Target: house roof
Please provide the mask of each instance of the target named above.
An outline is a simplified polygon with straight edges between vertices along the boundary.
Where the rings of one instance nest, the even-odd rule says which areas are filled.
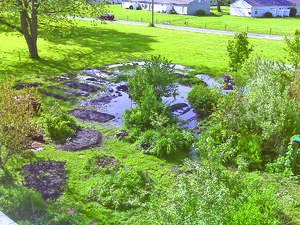
[[[243,0],[246,2],[250,5],[253,6],[295,6],[297,0]]]
[[[196,0],[152,0],[155,2],[153,3],[164,4],[169,4],[182,5],[186,5]],[[145,2],[150,3],[153,1],[151,0],[128,0],[132,2],[134,1],[139,2]],[[205,0],[198,0],[198,1],[207,3],[208,4]]]

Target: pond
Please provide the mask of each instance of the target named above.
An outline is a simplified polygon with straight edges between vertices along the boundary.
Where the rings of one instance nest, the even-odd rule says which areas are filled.
[[[73,74],[60,76],[56,79],[61,83],[63,87],[54,88],[50,85],[47,90],[43,90],[43,94],[47,94],[52,97],[68,101],[72,101],[77,108],[69,112],[78,118],[83,120],[99,122],[108,127],[113,128],[119,128],[123,126],[123,115],[125,111],[135,106],[135,104],[131,99],[128,90],[128,86],[127,82],[119,81],[123,78],[132,77],[137,69],[146,63],[142,61],[140,62],[133,62],[121,64],[116,64],[104,66],[97,68],[88,68],[83,70],[78,74]],[[171,106],[171,110],[174,115],[179,118],[179,124],[186,128],[193,128],[198,124],[199,120],[197,115],[189,103],[187,97],[192,88],[181,84],[177,84],[177,95],[174,97],[164,97],[163,102]],[[205,82],[210,87],[216,87],[221,91],[222,84],[217,80],[205,74],[198,74],[197,77]],[[176,74],[183,77],[187,76],[194,69],[181,65],[174,65]]]

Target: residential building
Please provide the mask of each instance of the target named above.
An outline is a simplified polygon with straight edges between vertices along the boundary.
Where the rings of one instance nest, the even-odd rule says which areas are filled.
[[[210,14],[210,6],[209,2],[206,1],[208,0],[153,0],[154,2],[154,10],[155,12],[166,13],[173,13],[189,15],[196,15],[199,10],[203,10],[206,14]],[[132,9],[152,10],[152,0],[123,0],[122,5],[123,8]]]
[[[297,8],[297,15],[300,15],[300,0],[237,0],[237,1],[231,4],[230,7],[230,15],[240,16],[255,17],[262,17],[268,12],[272,13],[273,17],[288,17],[290,12],[290,8],[295,7]]]

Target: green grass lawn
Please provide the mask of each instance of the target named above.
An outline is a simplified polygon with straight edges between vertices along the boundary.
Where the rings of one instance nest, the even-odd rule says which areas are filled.
[[[62,36],[56,31],[54,37],[47,36],[47,40],[43,38],[43,35],[39,38],[38,43],[41,59],[37,61],[33,60],[28,57],[27,48],[23,37],[13,32],[9,33],[5,32],[0,33],[0,73],[1,79],[11,79],[15,80],[28,79],[47,79],[54,75],[80,70],[89,67],[98,67],[107,64],[135,60],[155,54],[159,54],[171,60],[175,63],[186,65],[196,68],[198,72],[210,74],[214,76],[219,76],[223,73],[228,72],[228,57],[226,51],[226,47],[229,40],[233,38],[232,36],[205,34],[162,29],[129,25],[105,24],[98,23],[93,25],[88,22],[80,22],[78,27],[73,29],[70,35]],[[253,54],[259,55],[271,59],[284,60],[286,56],[284,49],[285,45],[283,41],[274,41],[258,39],[250,39],[251,44],[253,44],[255,50]]]
[[[58,32],[44,39],[43,33],[38,43],[41,59],[36,61],[29,58],[24,38],[13,32],[5,32],[0,26],[0,76],[0,80],[10,82],[19,80],[28,81],[54,82],[50,79],[59,74],[78,71],[90,67],[97,67],[108,64],[142,59],[153,54],[164,56],[176,63],[196,68],[198,72],[207,73],[218,76],[228,71],[226,48],[228,41],[234,37],[228,36],[196,33],[127,25],[108,24],[80,22],[78,27],[73,29],[70,35],[63,35]],[[104,154],[116,157],[124,166],[137,168],[148,172],[153,180],[154,184],[161,188],[169,188],[175,181],[176,169],[188,154],[178,154],[167,160],[144,154],[136,150],[134,145],[116,140],[113,135],[118,131],[90,123],[79,123],[83,126],[96,129],[104,135],[104,142],[103,146],[84,151],[74,153],[70,152],[58,151],[54,145],[50,144],[46,145],[45,150],[36,154],[34,160],[48,160],[67,161],[68,185],[63,196],[59,200],[48,203],[51,210],[66,214],[69,209],[76,208],[80,209],[91,225],[96,219],[102,224],[131,224],[130,219],[139,214],[138,209],[123,211],[94,207],[87,198],[89,187],[94,181],[92,176],[85,168],[94,151],[99,151]],[[274,41],[258,39],[249,39],[254,48],[254,55],[265,57],[269,59],[285,60],[286,54],[283,49],[285,45],[283,41]],[[29,163],[28,159],[20,159],[8,163],[16,179],[20,181],[23,164]],[[284,200],[282,204],[294,209],[288,201]],[[66,109],[74,107],[67,103],[62,106]],[[48,102],[49,98],[43,98],[43,104]],[[1,182],[2,176],[0,173],[0,187],[5,184]],[[11,186],[5,186],[9,191]],[[297,185],[295,192],[300,189]],[[291,215],[297,215],[297,211]]]
[[[289,35],[295,32],[295,30],[300,28],[300,17],[294,18],[252,18],[233,16],[228,15],[229,7],[221,7],[225,11],[222,13],[217,13],[214,7],[212,7],[212,11],[215,15],[200,17],[196,16],[178,15],[155,13],[155,23],[166,23],[174,25],[183,26],[187,26],[203,28],[222,30],[227,30],[243,32],[247,32],[272,34]],[[122,8],[121,5],[110,5],[108,10],[115,15],[117,20],[127,20],[143,22],[151,22],[151,12],[144,10],[130,10]]]

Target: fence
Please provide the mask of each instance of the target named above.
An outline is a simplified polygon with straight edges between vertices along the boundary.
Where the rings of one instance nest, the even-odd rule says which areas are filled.
[[[226,24],[222,23],[222,24],[215,22],[200,22],[192,18],[171,19],[165,19],[154,17],[154,23],[159,24],[165,24],[179,26],[184,26],[200,28],[207,29],[223,30],[228,31],[232,31],[252,33],[272,34],[281,35],[289,35],[294,32],[292,31],[294,30],[288,31],[290,32],[286,31],[279,26],[270,27],[260,26],[262,27],[257,26],[241,25]],[[116,20],[132,21],[146,23],[151,23],[151,17],[123,16],[119,16]]]

